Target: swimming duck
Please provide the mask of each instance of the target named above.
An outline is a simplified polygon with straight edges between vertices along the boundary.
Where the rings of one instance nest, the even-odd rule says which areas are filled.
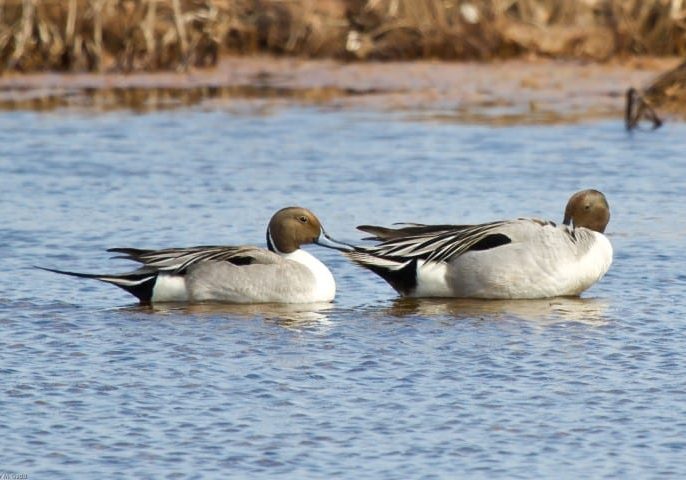
[[[61,274],[94,279],[115,285],[136,296],[142,304],[168,302],[282,303],[301,303],[330,302],[334,299],[336,287],[333,275],[326,266],[312,255],[301,249],[301,245],[313,243],[340,250],[350,247],[334,240],[326,234],[318,218],[310,211],[301,207],[287,207],[276,212],[270,220],[267,231],[267,249],[250,246],[202,246],[156,250],[147,250],[132,248],[112,248],[107,251],[122,254],[119,258],[129,259],[142,264],[136,271],[115,275],[90,274],[38,267],[45,270]]]
[[[449,297],[499,299],[530,299],[560,296],[577,296],[603,277],[612,263],[612,247],[604,232],[610,218],[609,205],[604,195],[596,190],[583,190],[571,196],[565,209],[563,223],[524,218],[473,225],[440,225],[406,224],[401,228],[386,228],[377,226],[363,225],[357,228],[373,235],[369,239],[379,241],[377,245],[370,247],[359,247],[343,253],[351,260],[381,276],[403,297]]]

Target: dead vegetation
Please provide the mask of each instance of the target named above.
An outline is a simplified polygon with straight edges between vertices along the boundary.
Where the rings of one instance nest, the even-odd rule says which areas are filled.
[[[686,0],[256,0],[0,0],[0,70],[119,71],[161,70],[213,65],[221,53],[242,54],[262,53],[348,59],[409,59],[426,58],[483,60],[533,54],[542,56],[604,60],[623,55],[684,55],[686,51]]]

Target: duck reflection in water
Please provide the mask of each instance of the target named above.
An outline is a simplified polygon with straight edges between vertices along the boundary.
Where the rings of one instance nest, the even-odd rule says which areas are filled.
[[[597,298],[560,297],[548,299],[526,300],[493,300],[471,299],[424,299],[400,297],[395,300],[390,308],[383,310],[384,314],[397,317],[420,316],[432,317],[439,316],[449,316],[459,319],[471,319],[496,320],[504,318],[513,318],[535,322],[543,324],[549,323],[576,322],[597,326],[606,324],[609,320],[607,313],[608,305],[605,300]]]
[[[123,308],[123,310],[134,311],[146,314],[157,315],[190,315],[202,317],[220,317],[229,320],[243,320],[262,319],[275,323],[284,328],[298,330],[309,328],[324,328],[333,324],[326,312],[334,310],[334,305],[328,302],[321,303],[297,304],[237,304],[203,303],[190,304],[186,303],[165,303],[149,305],[136,305]]]

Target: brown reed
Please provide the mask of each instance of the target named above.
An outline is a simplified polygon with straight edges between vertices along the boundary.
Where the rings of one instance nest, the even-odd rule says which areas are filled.
[[[0,70],[124,71],[172,69],[183,70],[191,66],[203,67],[215,64],[220,53],[245,54],[262,53],[348,59],[414,59],[423,58],[488,60],[525,54],[603,60],[625,55],[686,55],[686,0],[0,0]]]

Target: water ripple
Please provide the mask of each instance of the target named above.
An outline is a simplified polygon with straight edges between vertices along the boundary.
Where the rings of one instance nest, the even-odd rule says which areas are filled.
[[[684,368],[683,232],[685,126],[672,124],[657,132],[627,136],[618,124],[496,128],[409,121],[401,115],[293,109],[268,116],[239,116],[220,111],[179,110],[140,115],[0,112],[0,176],[4,272],[0,297],[0,406],[3,412],[0,435],[5,470],[40,478],[139,476],[145,478],[322,478],[621,478],[683,477],[686,428],[686,372]],[[296,203],[314,208],[334,237],[357,242],[356,224],[403,221],[474,222],[524,215],[560,219],[567,194],[589,186],[607,193],[613,212],[609,232],[616,260],[608,275],[581,298],[534,301],[402,300],[384,283],[331,251],[316,251],[337,277],[339,294],[334,304],[302,306],[166,305],[143,309],[123,293],[105,285],[63,278],[32,268],[34,264],[90,271],[128,267],[107,259],[106,248],[119,245],[147,247],[263,241],[266,220],[280,206]]]

